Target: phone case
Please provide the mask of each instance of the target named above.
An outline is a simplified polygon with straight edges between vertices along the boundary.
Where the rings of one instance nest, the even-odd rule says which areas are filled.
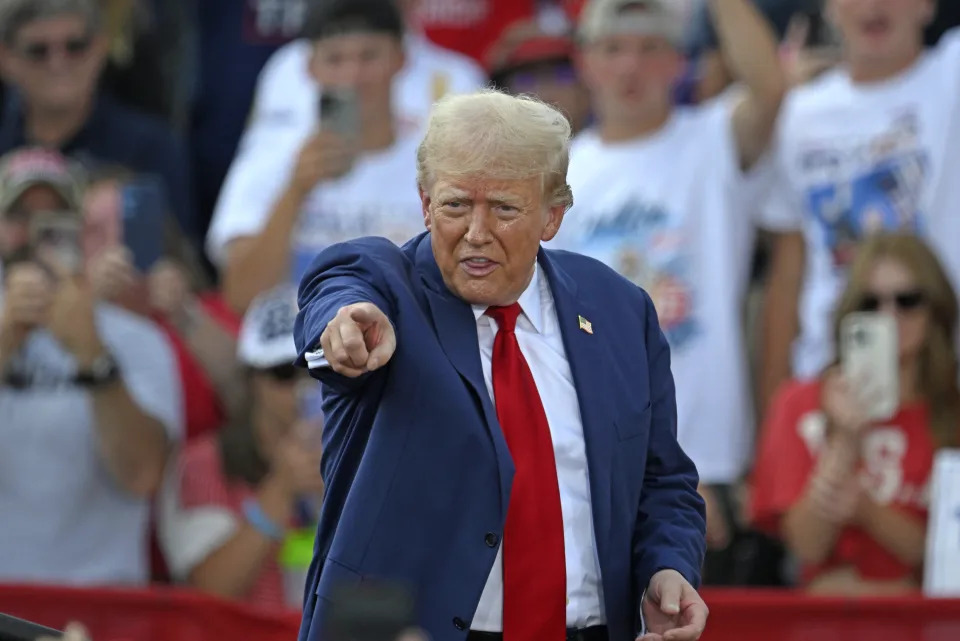
[[[893,417],[899,404],[899,367],[897,327],[894,317],[880,313],[854,313],[845,317],[841,325],[841,362],[845,377],[859,386],[869,417],[873,420],[884,420]]]

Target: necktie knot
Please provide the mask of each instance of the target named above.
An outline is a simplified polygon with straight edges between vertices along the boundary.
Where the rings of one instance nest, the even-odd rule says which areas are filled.
[[[514,303],[507,306],[489,306],[485,313],[497,322],[498,331],[514,332],[517,320],[522,310],[519,303]]]

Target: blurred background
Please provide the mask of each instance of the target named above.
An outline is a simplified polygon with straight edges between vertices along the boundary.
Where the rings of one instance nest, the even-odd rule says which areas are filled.
[[[423,230],[414,156],[432,104],[445,95],[491,87],[552,102],[566,114],[575,130],[570,179],[576,203],[556,244],[599,257],[651,292],[673,352],[681,443],[697,464],[708,509],[708,555],[703,574],[713,618],[705,639],[960,639],[960,604],[941,597],[960,596],[960,541],[944,542],[960,529],[960,503],[948,470],[960,433],[956,290],[960,282],[960,57],[960,2],[948,0],[592,0],[600,13],[638,10],[655,25],[636,33],[588,25],[589,0],[0,0],[0,610],[59,628],[80,619],[98,640],[294,638],[323,501],[322,416],[317,386],[293,364],[296,284],[319,249],[347,238],[379,234],[401,244]],[[416,607],[388,590],[357,594],[403,622]],[[890,366],[869,390],[857,382]],[[344,620],[370,617],[359,605]]]

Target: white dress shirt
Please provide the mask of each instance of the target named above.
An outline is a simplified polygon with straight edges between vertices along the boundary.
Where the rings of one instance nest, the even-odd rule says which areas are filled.
[[[596,548],[585,445],[580,409],[569,363],[565,351],[551,291],[544,275],[536,268],[533,278],[519,300],[522,312],[517,321],[515,332],[520,348],[530,369],[544,407],[554,447],[563,520],[567,594],[566,627],[579,628],[605,624],[600,569]],[[470,628],[477,631],[502,632],[503,581],[502,546],[484,589]],[[492,375],[492,352],[497,329],[495,321],[484,314],[486,307],[474,305],[483,373],[488,393],[495,404]]]

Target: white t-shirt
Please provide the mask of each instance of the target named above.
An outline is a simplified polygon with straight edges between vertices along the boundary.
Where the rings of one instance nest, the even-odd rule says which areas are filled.
[[[793,368],[799,377],[815,377],[833,356],[831,324],[835,303],[846,284],[846,274],[855,242],[874,229],[903,229],[923,234],[938,252],[956,284],[960,286],[960,105],[960,31],[953,30],[909,70],[892,79],[877,84],[855,85],[844,69],[835,70],[790,94],[781,117],[776,152],[777,179],[763,216],[781,230],[802,229],[808,246],[804,287],[800,302],[801,333],[794,346]]]
[[[437,46],[421,35],[409,34],[405,38],[406,64],[394,80],[393,99],[398,118],[410,131],[422,129],[434,102],[448,93],[463,93],[476,90],[488,84],[486,75],[474,61],[463,55]],[[245,136],[260,139],[268,146],[274,128],[295,125],[310,127],[316,124],[318,106],[319,86],[309,73],[311,41],[299,38],[278,49],[266,63],[258,79],[251,119]]]
[[[119,488],[105,466],[100,453],[89,392],[70,383],[76,363],[47,330],[40,330],[33,332],[11,364],[30,384],[22,388],[0,385],[0,516],[0,581],[81,584],[146,584],[149,578],[148,534],[149,501],[132,496]],[[103,305],[95,310],[99,335],[118,363],[127,392],[143,411],[163,424],[172,442],[182,439],[183,413],[178,368],[171,347],[160,331],[147,321],[115,307]]]
[[[746,205],[760,187],[763,172],[746,176],[741,172],[731,124],[732,99],[726,96],[701,107],[678,109],[664,128],[649,137],[625,143],[604,144],[592,129],[578,135],[572,146],[568,179],[576,202],[565,219],[555,245],[598,258],[647,290],[656,305],[661,326],[671,346],[672,369],[677,389],[679,443],[694,461],[705,483],[722,483],[737,480],[744,471],[751,442],[752,422],[748,370],[743,336],[742,307],[752,254],[754,225]]]
[[[362,236],[374,235],[387,237],[400,244],[424,230],[422,210],[416,184],[416,151],[420,137],[408,134],[398,139],[393,146],[383,151],[361,156],[349,174],[338,180],[320,183],[307,198],[291,241],[291,280],[297,283],[317,253],[331,244]],[[299,150],[311,131],[286,131],[284,135],[274,138],[272,146],[232,167],[224,184],[207,237],[208,251],[216,263],[223,264],[227,245],[236,238],[258,234],[266,224],[271,210],[294,171]]]

